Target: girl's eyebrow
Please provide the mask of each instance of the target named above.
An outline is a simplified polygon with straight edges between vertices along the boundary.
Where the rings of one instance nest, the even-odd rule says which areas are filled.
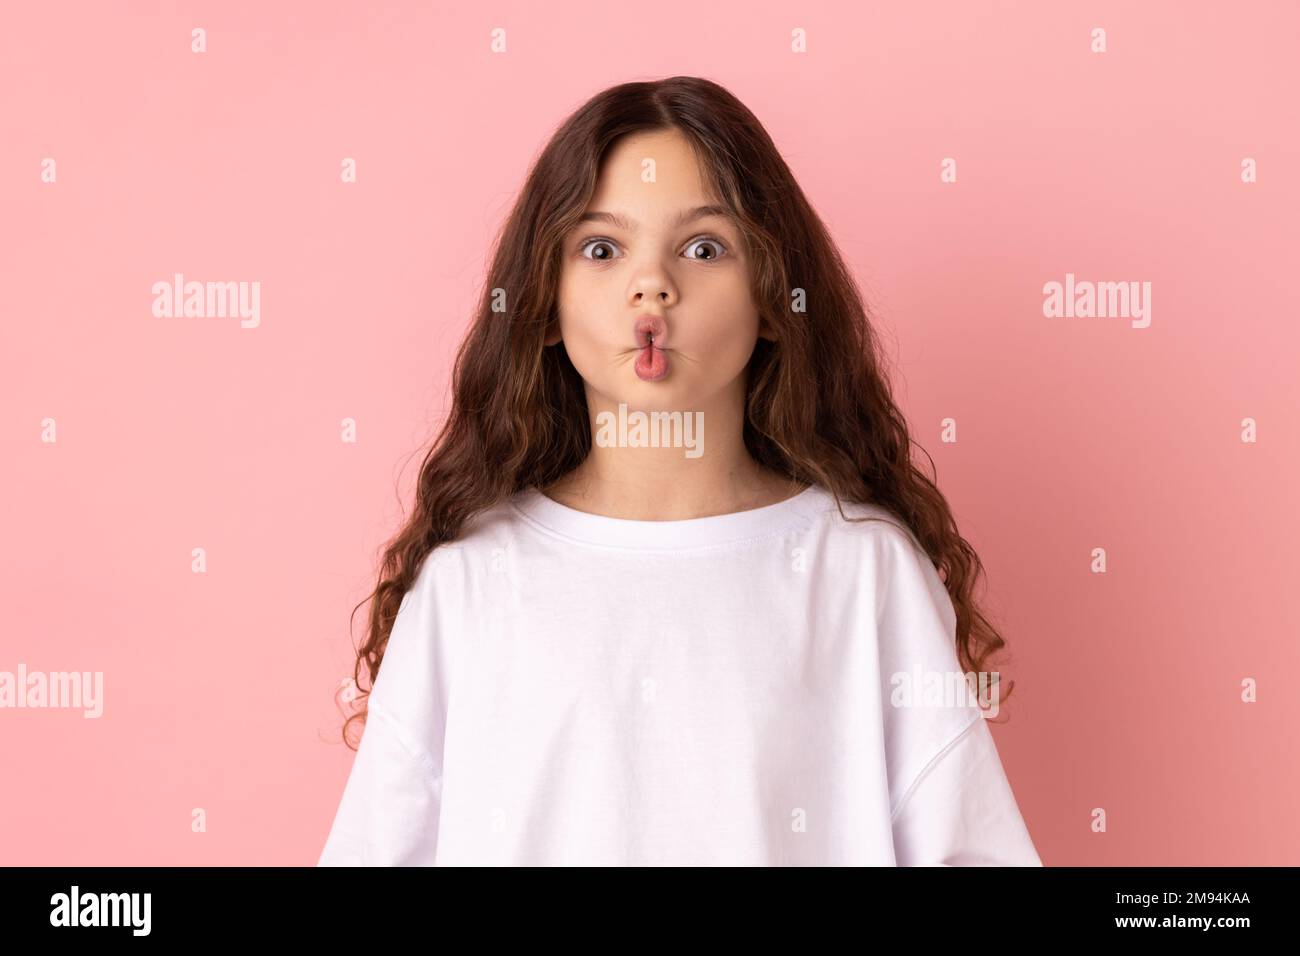
[[[705,205],[682,211],[670,224],[670,228],[676,228],[699,219],[711,216],[720,216],[731,219],[732,215],[728,208],[718,205]],[[578,222],[606,222],[630,232],[636,231],[637,227],[630,219],[620,214],[601,211],[587,211]]]

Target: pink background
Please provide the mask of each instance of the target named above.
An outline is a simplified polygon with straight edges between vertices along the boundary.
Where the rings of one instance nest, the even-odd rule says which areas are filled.
[[[1295,286],[1300,150],[1295,3],[689,3],[10,3],[0,35],[0,281],[9,305],[0,343],[4,607],[0,669],[104,671],[105,712],[0,710],[0,864],[315,864],[350,767],[332,694],[352,665],[348,614],[370,589],[375,549],[395,526],[419,461],[409,458],[443,414],[451,358],[472,307],[492,236],[549,132],[590,94],[617,82],[693,72],[728,85],[764,122],[863,282],[901,371],[898,396],[988,574],[988,603],[1014,650],[1012,722],[993,731],[1030,830],[1046,864],[1300,864],[1298,531],[1300,297]],[[151,284],[176,272],[198,280],[261,281],[261,327],[241,330],[237,318],[154,318]],[[1044,318],[1042,285],[1070,272],[1081,279],[1152,282],[1152,326],[1136,330],[1126,318]],[[1107,548],[1109,573],[1089,572],[1092,548]],[[191,548],[207,548],[208,574],[190,572]],[[1090,29],[1107,29],[1108,53],[1090,53]],[[940,420],[957,419],[959,442],[940,443]],[[207,28],[208,52],[190,53],[192,27]],[[808,53],[789,52],[793,27],[808,30]],[[489,52],[490,30],[507,29],[507,53]],[[942,158],[957,159],[958,182],[939,182]],[[1241,183],[1242,158],[1257,159],[1259,182]],[[1240,441],[1242,418],[1257,419],[1258,443]],[[358,183],[339,181],[344,157],[357,159]],[[1258,680],[1258,703],[1240,702],[1244,677]],[[1107,809],[1108,832],[1090,832],[1092,808]],[[358,444],[339,440],[345,417],[358,420]],[[57,419],[58,444],[39,441],[45,417]],[[44,158],[57,160],[58,184],[39,181]],[[207,832],[190,832],[194,807],[206,810]]]

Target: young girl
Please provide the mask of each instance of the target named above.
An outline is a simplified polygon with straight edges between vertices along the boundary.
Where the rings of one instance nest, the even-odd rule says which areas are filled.
[[[319,865],[1041,865],[1006,778],[981,704],[964,691],[1003,643],[970,596],[981,565],[935,485],[911,464],[908,427],[892,399],[858,289],[833,243],[757,118],[720,85],[693,77],[618,85],[592,98],[561,126],[537,161],[501,235],[475,321],[456,359],[451,414],[422,465],[411,519],[387,547],[355,673],[369,672],[364,717],[364,731]]]

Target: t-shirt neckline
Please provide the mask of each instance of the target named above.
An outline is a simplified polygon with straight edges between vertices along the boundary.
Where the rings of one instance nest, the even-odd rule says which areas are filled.
[[[623,548],[666,551],[733,543],[777,532],[789,526],[793,518],[807,513],[817,496],[819,486],[814,482],[796,494],[776,503],[742,511],[696,518],[659,521],[616,518],[577,510],[553,500],[534,487],[521,491],[512,503],[516,510],[542,527],[563,537],[593,544]]]

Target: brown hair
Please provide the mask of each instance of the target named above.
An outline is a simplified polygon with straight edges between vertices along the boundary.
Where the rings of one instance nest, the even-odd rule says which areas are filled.
[[[775,330],[776,341],[760,338],[749,362],[744,442],[758,464],[800,483],[818,482],[841,500],[878,504],[904,521],[940,572],[956,612],[956,644],[962,670],[980,672],[1005,642],[975,605],[971,592],[983,567],[972,546],[958,533],[951,510],[935,483],[911,463],[912,438],[883,373],[884,358],[854,278],[759,120],[727,89],[701,77],[679,76],[617,85],[591,97],[560,126],[535,162],[499,235],[473,323],[458,351],[452,377],[452,406],[420,467],[413,511],[399,532],[385,545],[377,586],[354,610],[371,601],[367,637],[358,650],[354,674],[363,705],[362,666],[373,686],[399,606],[429,552],[456,537],[469,519],[529,486],[548,487],[582,463],[591,447],[591,428],[582,380],[561,344],[543,345],[555,318],[561,247],[595,190],[602,158],[615,139],[632,131],[677,129],[691,142],[708,183],[742,225],[750,260],[753,301]],[[807,311],[791,310],[795,289],[804,291]],[[495,290],[505,290],[509,307],[494,311]],[[363,706],[343,724],[345,743],[351,722],[366,719]]]

